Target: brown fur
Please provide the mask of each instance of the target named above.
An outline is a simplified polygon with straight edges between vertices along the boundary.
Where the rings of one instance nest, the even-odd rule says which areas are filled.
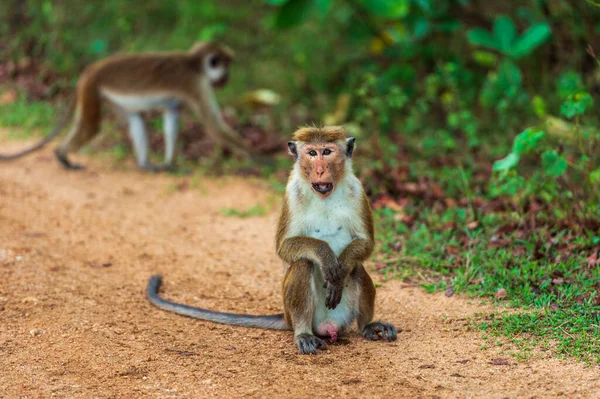
[[[79,79],[75,96],[75,106],[70,108],[66,120],[75,112],[75,121],[68,135],[56,149],[57,158],[66,168],[80,168],[68,160],[68,153],[77,151],[99,133],[102,114],[101,110],[103,101],[102,90],[109,90],[112,94],[137,96],[158,95],[172,98],[191,107],[193,111],[203,119],[207,132],[216,142],[218,146],[228,148],[236,154],[246,157],[255,154],[235,131],[227,125],[220,114],[211,87],[202,84],[201,79],[204,74],[204,60],[210,54],[216,54],[226,71],[234,56],[233,50],[217,42],[200,42],[187,52],[173,52],[117,55],[95,62],[86,68]],[[0,155],[0,160],[11,160],[27,154],[40,148],[61,132],[66,122],[62,122],[50,135],[34,146],[17,154],[7,155]],[[211,82],[214,87],[221,87],[227,80],[227,72],[217,82]]]
[[[393,325],[382,322],[373,322],[375,294],[375,287],[363,265],[374,249],[374,233],[371,209],[364,191],[352,175],[343,178],[353,178],[347,183],[355,188],[348,193],[349,197],[361,196],[361,206],[354,217],[363,222],[360,227],[346,221],[344,215],[334,217],[346,226],[353,239],[341,252],[338,258],[327,241],[311,237],[301,230],[293,236],[289,233],[292,223],[292,217],[316,209],[330,211],[329,204],[310,204],[316,208],[302,209],[309,201],[299,200],[300,191],[297,186],[309,183],[295,175],[297,168],[292,171],[288,188],[285,194],[276,232],[276,252],[287,265],[282,285],[284,308],[284,314],[272,316],[251,316],[217,312],[182,305],[164,300],[156,296],[161,278],[157,276],[151,278],[148,288],[148,297],[156,306],[187,316],[229,324],[266,328],[293,328],[294,340],[302,354],[316,354],[318,349],[325,349],[327,344],[314,333],[329,335],[333,341],[356,319],[360,332],[365,338],[373,340],[384,339],[391,341],[396,339],[397,333]],[[302,152],[296,161],[301,163],[304,156]],[[305,138],[314,133],[303,133]],[[339,306],[340,311],[331,312]],[[302,195],[317,195],[316,192]],[[318,128],[327,132],[329,128]],[[347,299],[341,302],[343,294]],[[347,202],[351,207],[355,202]],[[292,209],[292,204],[300,209]],[[344,201],[337,197],[336,201]],[[334,184],[341,182],[337,179]]]
[[[342,127],[336,126],[325,126],[323,127],[304,127],[299,129],[294,133],[293,140],[308,143],[308,142],[315,143],[331,143],[346,140],[346,134]]]
[[[84,70],[80,83],[85,89],[85,93],[98,93],[100,88],[106,88],[119,94],[172,93],[177,96],[183,95],[194,99],[197,95],[197,87],[194,83],[202,71],[202,64],[204,59],[208,54],[215,53],[220,55],[227,65],[232,61],[231,50],[227,47],[214,42],[196,44],[191,52],[171,52],[136,54],[125,54],[112,56],[94,63]]]
[[[289,326],[295,330],[304,327],[311,327],[310,323],[303,326],[301,324],[307,321],[312,321],[313,315],[313,308],[311,292],[310,283],[314,269],[313,264],[306,260],[301,259],[292,263],[291,267],[289,267],[285,275],[282,286],[283,294],[285,319]]]
[[[358,298],[357,321],[360,331],[369,339],[377,339],[378,334],[390,328],[394,331],[386,339],[395,339],[396,334],[394,327],[386,323],[372,323],[374,313],[375,287],[363,265],[372,253],[374,248],[374,230],[372,212],[368,199],[363,190],[351,195],[361,195],[361,213],[355,216],[363,222],[362,238],[356,238],[347,245],[337,258],[327,242],[307,236],[287,237],[293,211],[290,207],[290,196],[300,195],[288,189],[284,198],[276,235],[276,247],[278,255],[289,265],[283,283],[283,292],[286,322],[294,329],[297,344],[303,352],[302,342],[310,341],[320,347],[321,341],[313,336],[312,325],[316,302],[310,287],[311,280],[318,281],[314,274],[321,270],[327,287],[327,301],[334,297],[332,309],[339,303],[344,291],[348,295],[355,295],[353,287],[358,287]],[[294,135],[294,139],[307,145],[320,145],[324,143],[335,143],[339,148],[338,155],[328,163],[328,168],[333,169],[332,176],[334,185],[338,184],[345,176],[341,171],[345,170],[346,157],[343,151],[346,138],[344,131],[338,127],[328,127],[316,128],[300,128]],[[298,154],[296,162],[300,163],[299,171],[305,184],[310,184],[310,178],[313,166],[306,153],[309,148],[303,148]],[[352,280],[356,285],[348,285],[348,280]],[[294,203],[303,204],[297,198]]]
[[[343,250],[339,257],[340,261],[347,267],[349,268],[349,273],[351,273],[353,269],[367,260],[373,252],[374,246],[374,225],[372,211],[366,194],[363,191],[362,196],[362,207],[360,216],[364,223],[365,230],[369,238],[367,239],[355,239]]]
[[[101,89],[109,89],[113,92],[125,95],[129,94],[138,95],[158,93],[170,95],[183,101],[199,103],[206,102],[199,98],[197,80],[202,71],[203,60],[208,54],[215,53],[219,54],[228,66],[232,58],[232,51],[227,47],[214,42],[197,43],[190,52],[175,52],[117,55],[98,61],[84,70],[77,87],[77,115],[76,126],[58,148],[58,153],[64,157],[70,152],[76,151],[88,142],[98,133],[101,119]],[[195,105],[194,110],[205,117],[209,132],[220,130],[221,134],[212,134],[222,144],[229,144],[237,150],[242,147],[241,140],[233,140],[229,131],[225,129],[220,116],[206,115],[211,113],[207,106]],[[228,137],[220,141],[221,136]]]
[[[357,282],[360,288],[359,307],[358,311],[357,324],[360,331],[362,331],[373,320],[374,312],[374,306],[376,294],[376,289],[370,277],[362,264],[358,264],[354,269],[350,275],[353,280]]]

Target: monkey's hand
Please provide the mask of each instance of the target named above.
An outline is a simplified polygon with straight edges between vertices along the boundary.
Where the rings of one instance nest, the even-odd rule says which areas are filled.
[[[346,266],[342,262],[335,258],[335,261],[330,263],[323,268],[325,283],[323,287],[326,288],[326,300],[325,304],[328,309],[335,309],[341,300],[343,290],[345,286],[345,279],[347,272]]]
[[[334,257],[335,258],[328,262],[323,264],[323,276],[326,282],[333,284],[344,281],[347,273],[347,269],[344,263]]]
[[[325,304],[328,309],[335,309],[341,301],[343,290],[345,286],[344,279],[334,283],[328,282],[325,283],[326,287],[326,299]]]

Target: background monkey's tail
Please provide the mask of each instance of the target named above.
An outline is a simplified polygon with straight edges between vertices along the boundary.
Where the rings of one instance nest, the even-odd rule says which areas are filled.
[[[63,118],[51,133],[47,136],[31,147],[22,151],[12,154],[0,154],[0,161],[7,161],[16,159],[29,154],[38,150],[44,147],[48,143],[54,139],[63,129],[73,115],[76,103],[76,96],[73,96],[70,102],[66,113]]]
[[[162,282],[162,277],[159,275],[153,275],[149,281],[147,289],[147,297],[150,302],[161,309],[197,319],[205,320],[224,324],[256,328],[283,330],[288,330],[290,329],[285,320],[283,314],[269,315],[260,316],[254,315],[247,315],[219,312],[194,307],[165,300],[157,294]]]

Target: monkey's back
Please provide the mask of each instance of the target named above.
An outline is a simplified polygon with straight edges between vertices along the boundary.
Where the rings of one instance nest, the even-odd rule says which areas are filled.
[[[191,93],[194,85],[190,84],[196,77],[194,57],[184,53],[157,53],[155,54],[123,55],[113,56],[96,62],[88,66],[82,74],[78,86],[93,87],[98,91],[102,89],[107,89],[123,94],[133,93],[138,94],[163,92],[168,93]]]

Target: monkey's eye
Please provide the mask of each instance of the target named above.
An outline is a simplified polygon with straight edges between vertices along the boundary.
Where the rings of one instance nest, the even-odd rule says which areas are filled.
[[[310,150],[308,153],[309,155],[314,157],[315,155],[316,157],[317,153],[315,150]]]
[[[220,64],[221,60],[219,56],[213,56],[209,61],[210,66],[212,67],[216,67]]]
[[[323,150],[322,154],[324,155],[328,155],[331,154],[332,151],[330,149],[327,149]]]

